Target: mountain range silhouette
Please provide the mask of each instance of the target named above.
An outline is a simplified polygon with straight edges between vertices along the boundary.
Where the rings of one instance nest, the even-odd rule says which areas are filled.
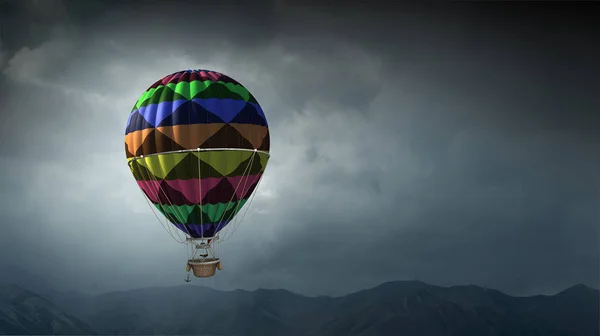
[[[379,335],[478,335],[564,335],[595,336],[599,334],[600,298],[598,290],[579,284],[554,295],[541,295],[526,297],[513,297],[496,290],[475,286],[439,287],[416,281],[398,281],[385,283],[373,288],[340,297],[307,297],[284,290],[220,291],[198,286],[157,287],[90,295],[68,292],[52,292],[43,296],[16,285],[0,285],[0,334],[52,334],[153,335],[158,334],[181,335],[354,335],[374,336]]]

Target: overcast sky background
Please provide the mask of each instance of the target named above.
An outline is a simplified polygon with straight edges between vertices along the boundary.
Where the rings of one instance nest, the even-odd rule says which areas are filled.
[[[183,284],[186,252],[166,234],[149,209],[127,167],[124,150],[124,129],[132,105],[150,84],[169,73],[188,68],[205,68],[223,72],[243,83],[263,106],[271,128],[272,158],[253,204],[235,236],[220,247],[224,270],[212,278],[194,282],[220,289],[283,288],[309,295],[339,295],[377,285],[385,281],[418,279],[436,285],[478,284],[518,295],[553,293],[578,283],[599,287],[600,175],[599,52],[598,3],[570,6],[554,4],[384,4],[348,2],[334,6],[309,6],[287,1],[208,5],[171,1],[115,1],[5,0],[0,58],[0,205],[2,230],[0,244],[0,272],[19,281],[33,278],[55,288],[89,292]]]

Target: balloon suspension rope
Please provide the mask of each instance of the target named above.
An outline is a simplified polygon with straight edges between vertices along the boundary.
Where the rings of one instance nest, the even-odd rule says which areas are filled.
[[[241,210],[241,202],[237,202],[234,210],[226,220],[234,222],[230,232],[228,224],[225,233],[225,238],[220,240],[218,236],[212,237],[203,237],[197,240],[207,241],[197,245],[195,239],[187,238],[192,236],[187,228],[184,224],[183,226],[188,236],[184,239],[179,234],[179,230],[175,230],[177,234],[177,239],[171,229],[171,225],[162,222],[157,214],[149,197],[146,193],[140,190],[144,196],[149,207],[165,231],[176,241],[185,245],[186,253],[189,259],[196,259],[200,250],[204,250],[203,259],[209,256],[213,258],[218,258],[218,243],[231,237],[247,213],[252,202],[256,194],[253,193],[241,218],[235,218],[235,214]],[[167,214],[172,216],[178,221],[183,223],[183,214],[175,207],[163,188],[160,185],[160,181],[150,170],[145,163],[141,165],[144,166],[148,178],[154,182],[152,191],[156,196],[158,201],[160,193],[176,213],[167,212],[164,206],[160,203],[156,205],[162,208],[163,215],[168,218]],[[243,173],[246,178],[239,181],[235,189],[237,191],[243,183],[242,189],[244,191],[251,177],[248,174],[251,169],[258,154],[256,148]],[[218,232],[226,215],[225,211],[220,218],[219,223],[215,232]],[[199,187],[201,191],[201,180],[200,163],[198,159]],[[145,160],[145,156],[141,156],[131,161],[129,165],[131,170],[133,161],[140,159]],[[235,193],[227,204],[226,210],[232,205]],[[187,271],[186,282],[189,282],[189,271]],[[257,183],[257,188],[262,179],[261,177]]]

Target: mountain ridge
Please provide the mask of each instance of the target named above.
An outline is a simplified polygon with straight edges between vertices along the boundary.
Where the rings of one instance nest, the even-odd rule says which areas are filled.
[[[162,287],[150,287],[91,295],[74,292],[53,292],[42,296],[18,286],[0,285],[0,333],[19,334],[124,334],[233,335],[353,335],[370,336],[395,334],[400,331],[410,335],[496,335],[564,335],[595,336],[600,333],[600,291],[582,284],[574,285],[552,295],[511,296],[494,289],[472,285],[442,287],[418,281],[391,281],[363,290],[337,297],[325,296],[308,297],[285,289],[267,289],[222,291],[199,285],[186,285]],[[21,314],[8,320],[6,311],[17,311]],[[28,329],[22,328],[23,324],[33,326]],[[37,312],[44,312],[39,319]]]
[[[266,289],[221,291],[198,285],[189,286],[149,287],[126,291],[116,291],[80,299],[63,300],[59,297],[54,298],[59,306],[90,325],[96,331],[103,334],[179,334],[262,335],[266,334],[289,335],[362,335],[369,336],[394,334],[400,330],[411,335],[583,335],[598,335],[600,298],[598,290],[581,284],[570,287],[553,295],[511,296],[494,289],[471,285],[445,287],[432,285],[419,281],[392,281],[346,295],[335,297],[321,296],[309,297],[283,289]]]
[[[444,286],[428,284],[419,280],[394,280],[392,281],[386,281],[368,288],[359,290],[355,292],[338,295],[306,295],[283,288],[271,288],[243,289],[233,289],[227,290],[215,289],[207,286],[191,284],[174,285],[166,286],[152,286],[123,290],[116,290],[108,291],[96,294],[88,294],[77,291],[50,291],[56,294],[63,294],[68,293],[73,295],[90,296],[90,297],[101,296],[109,294],[131,292],[151,290],[158,290],[189,287],[200,288],[204,288],[208,290],[225,293],[240,292],[244,292],[248,293],[260,291],[280,291],[307,298],[327,298],[334,299],[348,296],[367,291],[370,291],[384,286],[395,285],[406,283],[420,283],[430,287],[444,288],[448,289],[453,288],[467,288],[472,287],[501,293],[505,295],[517,298],[523,298],[549,296],[554,296],[571,290],[580,288],[593,291],[600,291],[599,289],[580,283],[571,286],[552,294],[511,295],[490,287],[476,285],[472,284],[468,285],[456,285]],[[14,285],[11,282],[4,285]],[[31,289],[24,287],[25,288],[31,291]]]
[[[73,335],[78,334],[95,334],[89,326],[84,322],[66,313],[49,300],[35,293],[14,284],[0,285],[0,333],[7,334],[69,334]]]

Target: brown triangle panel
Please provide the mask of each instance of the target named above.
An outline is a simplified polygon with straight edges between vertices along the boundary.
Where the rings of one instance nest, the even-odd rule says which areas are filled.
[[[185,149],[195,149],[199,147],[209,138],[219,131],[226,124],[222,123],[210,123],[206,124],[193,124],[187,125],[161,126],[156,129],[171,139],[180,146]]]
[[[264,138],[268,132],[268,127],[260,125],[231,123],[230,125],[238,131],[242,137],[246,139],[252,146],[252,149],[259,149]]]
[[[134,155],[129,149],[129,147],[127,143],[125,143],[125,147],[126,155],[127,158],[134,157]]]
[[[136,152],[135,155],[138,156],[180,150],[185,149],[170,138],[155,129],[151,132],[150,132]]]
[[[127,147],[126,150],[133,156],[146,155],[168,151],[202,148],[230,148],[259,149],[264,148],[264,139],[269,133],[268,128],[260,125],[239,124],[211,123],[209,124],[196,124],[186,125],[164,126],[135,131],[126,135],[125,139]]]
[[[240,134],[235,128],[228,124],[226,124],[217,132],[205,141],[200,147],[203,148],[233,148],[250,149],[254,149],[253,145]]]
[[[262,140],[262,142],[259,148],[258,149],[262,151],[267,151],[267,153],[270,149],[270,135],[268,131]]]
[[[132,154],[136,153],[144,142],[147,136],[155,130],[154,128],[146,128],[141,130],[140,130],[126,134],[125,139],[128,149]]]

